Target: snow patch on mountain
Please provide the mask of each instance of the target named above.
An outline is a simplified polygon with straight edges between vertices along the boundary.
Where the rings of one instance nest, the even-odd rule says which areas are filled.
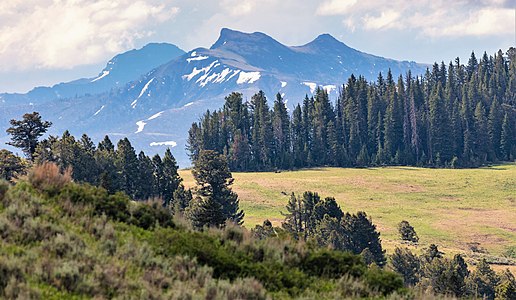
[[[314,93],[316,88],[317,88],[317,84],[312,82],[302,82],[302,84],[309,87],[310,88],[310,92],[313,94]]]
[[[141,97],[147,90],[149,86],[153,81],[156,78],[153,78],[147,82],[141,91],[139,95],[131,104],[132,108],[134,109],[136,106],[137,102]]]
[[[182,107],[187,107],[193,105],[194,103],[195,102],[190,102],[186,104]]]
[[[142,132],[144,128],[147,123],[143,121],[139,121],[137,123],[136,121],[136,125],[138,126],[137,132],[136,130],[135,134]]]
[[[283,81],[281,81],[281,87],[283,88],[287,86],[287,82]]]
[[[104,109],[105,105],[102,105],[100,109],[95,112],[93,116],[96,116],[97,115]]]
[[[97,81],[103,78],[108,75],[109,75],[110,71],[106,71],[104,70],[100,76],[90,81],[93,82]]]
[[[199,61],[204,60],[209,58],[209,56],[203,56],[202,55],[198,56],[189,58],[186,59],[189,64],[192,61]]]
[[[220,74],[213,82],[216,83],[222,83],[224,80],[226,76],[230,74],[232,70],[228,68],[225,68]]]
[[[161,111],[157,113],[148,118],[147,121],[149,121],[157,118],[161,116],[164,112],[165,111]]]
[[[175,147],[177,146],[177,142],[173,141],[164,141],[162,142],[152,142],[148,145],[153,146],[166,146]]]
[[[204,75],[199,78],[196,82],[202,81],[207,76],[213,67],[215,67],[219,65],[218,60],[214,60],[209,66],[199,69],[196,68],[198,67],[194,67],[194,68],[190,74],[184,75],[183,74],[182,79],[187,79],[187,81],[189,81],[198,75],[202,72],[204,72]],[[203,76],[206,76],[204,78],[203,77]]]
[[[336,90],[337,89],[336,85],[324,85],[323,88],[327,93],[330,93]]]
[[[237,84],[242,84],[247,83],[251,84],[260,79],[261,75],[260,72],[247,72],[241,71],[237,80]]]

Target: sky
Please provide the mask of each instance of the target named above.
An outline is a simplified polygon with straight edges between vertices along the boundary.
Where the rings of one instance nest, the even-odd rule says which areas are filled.
[[[169,42],[186,51],[199,47],[210,47],[217,39],[221,29],[225,27],[246,32],[264,32],[285,45],[301,45],[309,42],[322,33],[328,33],[351,47],[364,52],[395,59],[429,63],[453,60],[456,56],[465,62],[473,50],[479,58],[485,50],[491,56],[499,49],[505,51],[516,44],[516,0],[397,0],[383,1],[361,0],[162,0],[1,0],[0,5],[0,92],[26,92],[36,86],[46,86],[83,77],[95,77],[103,68],[108,60],[117,54],[136,48],[140,48],[150,42]]]

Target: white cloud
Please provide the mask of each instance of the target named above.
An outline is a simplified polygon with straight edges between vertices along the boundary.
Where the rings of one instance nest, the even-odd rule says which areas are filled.
[[[240,16],[245,15],[251,12],[255,7],[258,1],[254,0],[224,0],[221,4],[222,7],[233,16]]]
[[[375,16],[366,15],[363,20],[366,28],[375,30],[385,28],[393,28],[399,25],[398,21],[401,14],[397,11],[391,10],[381,12],[380,16],[375,17]]]
[[[137,40],[152,34],[152,28],[155,24],[169,20],[178,13],[178,8],[173,6],[170,1],[117,0],[119,1],[105,0],[11,0],[0,3],[0,63],[4,70],[69,68],[73,67],[79,64],[92,64],[105,60],[106,56],[117,53],[132,47]]]
[[[342,22],[349,30],[354,31],[358,28],[362,28],[366,30],[384,30],[388,29],[413,30],[420,32],[423,36],[435,38],[445,37],[484,36],[493,35],[497,36],[506,35],[508,26],[514,22],[514,9],[507,0],[452,1],[446,0],[425,0],[411,1],[399,0],[385,1],[380,4],[376,1],[368,0],[357,1],[353,0],[327,0],[319,5],[316,12],[320,16],[332,16],[339,15],[343,17]]]
[[[320,15],[335,15],[344,14],[348,13],[357,2],[357,0],[331,0],[325,2],[319,6],[316,12]]]

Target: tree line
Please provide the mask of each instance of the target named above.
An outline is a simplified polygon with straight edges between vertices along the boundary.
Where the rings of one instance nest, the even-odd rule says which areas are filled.
[[[21,120],[11,120],[11,126],[6,132],[12,135],[10,144],[23,150],[30,163],[37,166],[53,163],[62,171],[68,171],[74,181],[101,187],[110,194],[121,192],[136,200],[157,200],[172,212],[184,216],[196,228],[201,229],[205,227],[223,227],[228,222],[242,225],[244,214],[239,208],[238,195],[231,190],[233,179],[225,157],[213,151],[202,150],[192,170],[197,186],[194,190],[186,189],[178,172],[178,164],[168,147],[162,159],[158,153],[151,158],[141,150],[137,155],[128,138],[119,140],[116,147],[107,135],[96,146],[85,133],[78,140],[66,130],[61,137],[51,136],[40,141],[38,140],[52,124],[47,121],[43,121],[38,112],[26,113]],[[1,175],[4,179],[9,180],[25,170],[23,160],[6,150],[0,150]]]
[[[423,76],[412,76],[410,72],[395,81],[390,70],[385,77],[380,73],[376,82],[368,82],[364,77],[352,75],[342,87],[335,103],[331,103],[327,91],[318,87],[312,97],[306,96],[302,103],[295,106],[290,115],[282,96],[278,94],[271,109],[263,91],[256,93],[249,102],[244,102],[240,93],[232,93],[226,97],[223,108],[212,112],[208,111],[190,127],[187,148],[191,158],[195,162],[200,149],[210,149],[226,155],[232,171],[258,171],[323,166],[339,166],[354,167],[388,165],[404,165],[442,167],[476,167],[486,163],[513,160],[516,155],[515,137],[516,125],[516,48],[510,48],[505,57],[501,50],[491,57],[485,53],[479,61],[473,52],[466,66],[457,59],[447,65],[435,63]]]

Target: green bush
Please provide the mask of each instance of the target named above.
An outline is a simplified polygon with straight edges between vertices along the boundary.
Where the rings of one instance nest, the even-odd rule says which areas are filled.
[[[313,276],[329,278],[339,278],[347,274],[356,277],[361,276],[365,271],[365,266],[359,256],[344,252],[325,249],[321,249],[310,253],[302,260],[301,265],[302,270]]]
[[[400,275],[393,272],[385,271],[378,268],[373,267],[368,269],[364,276],[364,281],[371,291],[376,291],[385,296],[392,293],[396,291],[401,291],[403,287],[403,281]]]
[[[93,213],[96,215],[100,215],[104,214],[109,218],[114,220],[123,222],[128,220],[130,215],[129,206],[130,198],[126,195],[120,192],[113,195],[108,195],[107,191],[101,188],[94,187],[86,184],[76,184],[72,183],[65,186],[60,193],[59,198],[63,201],[68,200],[75,204],[89,205],[93,206]]]
[[[23,272],[18,260],[10,258],[7,258],[0,256],[0,297],[4,292],[4,290],[12,279],[19,280],[23,280]]]
[[[153,229],[157,222],[161,227],[173,227],[175,226],[173,222],[171,213],[165,208],[160,205],[156,202],[151,203],[137,203],[133,209],[129,223],[133,224],[144,229]]]

